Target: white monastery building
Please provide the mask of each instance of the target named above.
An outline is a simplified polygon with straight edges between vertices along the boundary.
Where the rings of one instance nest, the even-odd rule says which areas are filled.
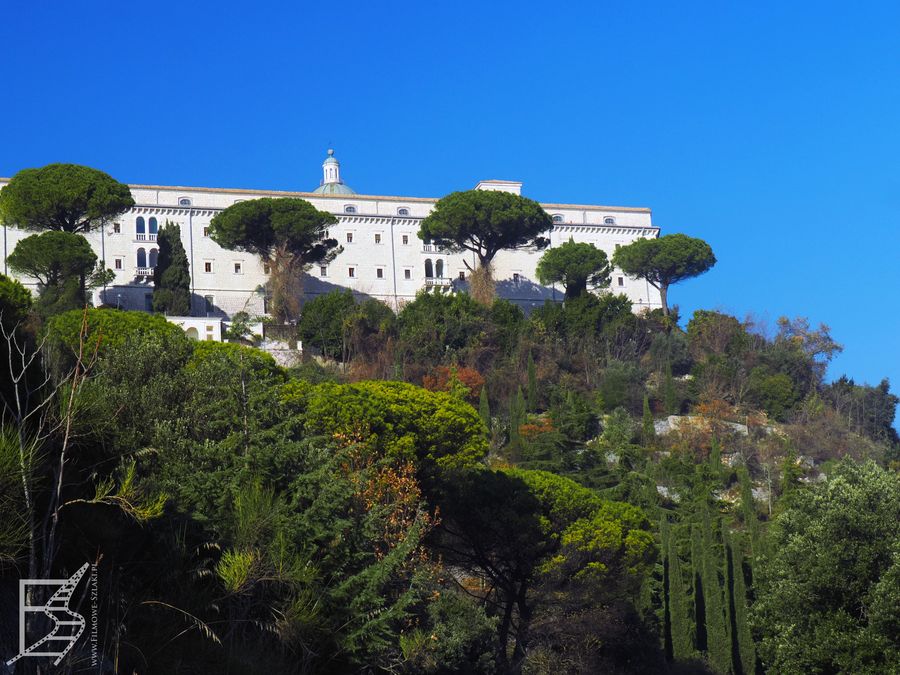
[[[98,256],[116,275],[111,285],[94,291],[94,304],[147,311],[151,308],[157,232],[167,221],[179,224],[190,267],[193,317],[229,317],[242,310],[257,316],[265,313],[265,287],[268,271],[255,255],[220,248],[208,235],[213,216],[237,202],[264,197],[305,199],[319,209],[335,214],[339,222],[328,231],[344,249],[329,265],[309,268],[305,280],[305,298],[340,288],[351,288],[359,298],[374,297],[397,309],[424,289],[442,293],[465,289],[468,270],[464,261],[475,267],[474,255],[449,253],[417,236],[421,221],[431,212],[437,198],[360,195],[342,181],[339,163],[330,149],[324,162],[322,183],[311,192],[297,192],[143,185],[129,185],[136,205],[104,228],[86,235]],[[616,247],[641,238],[658,238],[660,230],[652,225],[650,208],[542,203],[552,218],[551,248],[569,240],[592,243],[611,256]],[[499,252],[493,263],[498,295],[527,308],[563,298],[563,288],[541,286],[534,272],[543,251],[525,249]],[[633,279],[614,269],[610,292],[626,294],[637,311],[661,307],[659,292],[642,279]],[[19,240],[33,233],[3,226],[3,272],[9,275],[5,259]],[[522,182],[483,179],[475,188],[521,193]],[[34,290],[35,279],[19,279]],[[10,180],[0,178],[0,189]]]

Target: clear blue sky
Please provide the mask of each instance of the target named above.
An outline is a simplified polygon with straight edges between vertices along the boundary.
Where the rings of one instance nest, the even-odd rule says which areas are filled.
[[[539,200],[649,206],[664,233],[682,232],[709,240],[720,261],[711,273],[673,289],[671,299],[687,314],[700,307],[756,315],[772,324],[782,314],[828,323],[846,350],[830,369],[874,384],[886,375],[900,389],[900,302],[900,3],[519,2],[165,3],[6,3],[0,30],[3,69],[0,114],[0,176],[55,161],[91,164],[126,182],[307,190],[317,186],[326,147],[335,146],[347,182],[359,192],[431,196],[472,187],[479,178],[522,179],[526,195]]]

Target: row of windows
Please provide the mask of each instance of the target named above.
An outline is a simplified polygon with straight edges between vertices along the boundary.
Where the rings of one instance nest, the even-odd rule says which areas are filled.
[[[345,205],[343,211],[346,214],[357,214],[359,209],[354,205]],[[410,212],[408,208],[402,207],[397,209],[397,216],[409,216]]]
[[[345,236],[346,238],[346,243],[354,243],[354,232],[347,232]],[[382,233],[374,233],[374,244],[382,244]],[[403,234],[401,238],[402,245],[409,245],[409,235]],[[326,238],[329,234],[326,232]]]
[[[443,261],[439,260],[433,267],[431,260],[426,260],[425,265],[425,276],[429,279],[436,278],[443,279]],[[347,271],[348,278],[358,278],[356,273],[358,269],[354,266],[348,266]],[[378,267],[376,270],[376,279],[385,279],[385,267]],[[404,279],[412,279],[412,269],[406,267],[403,271],[404,275]],[[328,266],[320,266],[320,277],[328,277]],[[458,276],[458,280],[465,280],[465,271],[459,271]]]
[[[565,222],[565,216],[558,214],[552,215],[552,222],[556,224],[563,223]],[[607,216],[603,218],[603,225],[615,225],[616,221],[614,217]]]

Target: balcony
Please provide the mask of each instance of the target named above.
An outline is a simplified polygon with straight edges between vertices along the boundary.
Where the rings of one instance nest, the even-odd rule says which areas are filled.
[[[438,277],[426,277],[425,282],[425,287],[449,287],[452,282],[452,278]]]
[[[146,277],[149,276],[153,276],[155,268],[153,267],[135,267],[135,276],[142,276]]]
[[[157,239],[157,233],[146,234],[144,233],[138,233],[134,236],[136,241],[155,242]]]

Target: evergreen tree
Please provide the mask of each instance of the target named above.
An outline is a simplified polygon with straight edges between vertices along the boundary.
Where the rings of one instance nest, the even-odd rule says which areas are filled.
[[[674,380],[670,364],[667,363],[664,384],[664,399],[666,411],[670,415],[680,413],[679,407],[678,392]]]
[[[189,316],[191,309],[191,299],[189,265],[186,253],[181,240],[179,225],[168,221],[158,233],[157,242],[159,246],[158,263],[154,271],[153,310],[157,312],[177,316]]]
[[[756,558],[759,554],[759,524],[752,489],[752,483],[750,479],[749,472],[746,466],[740,466],[737,472],[739,481],[741,498],[741,513],[745,529],[749,536],[751,555],[751,563],[755,563]]]
[[[479,414],[487,429],[490,431],[491,425],[491,419],[489,401],[486,386],[482,386],[480,394],[479,405]]]
[[[643,401],[642,435],[642,443],[645,447],[649,447],[655,440],[655,429],[653,417],[649,403],[649,398],[645,394]]]
[[[700,652],[705,652],[707,648],[707,635],[704,590],[702,581],[703,571],[703,549],[701,537],[701,529],[694,524],[691,529],[691,563],[693,598],[693,616],[696,628],[695,637],[695,649]]]
[[[726,589],[730,594],[731,615],[732,651],[735,671],[747,675],[754,675],[756,662],[755,647],[748,620],[747,596],[743,568],[743,556],[739,538],[726,535],[727,528],[723,527],[723,537],[727,537],[726,544],[726,573],[731,579]]]
[[[717,559],[714,548],[715,544],[708,510],[703,513],[703,561],[702,580],[704,600],[708,660],[718,673],[731,673],[731,651],[726,628],[722,591],[719,583]]]
[[[529,353],[527,365],[527,400],[528,410],[532,412],[537,412],[537,400],[538,396],[535,363],[532,354]]]
[[[689,615],[689,601],[685,587],[681,563],[678,553],[676,538],[673,534],[668,537],[667,547],[668,573],[668,593],[669,617],[672,653],[673,658],[677,661],[691,658],[694,654],[691,621]]]

